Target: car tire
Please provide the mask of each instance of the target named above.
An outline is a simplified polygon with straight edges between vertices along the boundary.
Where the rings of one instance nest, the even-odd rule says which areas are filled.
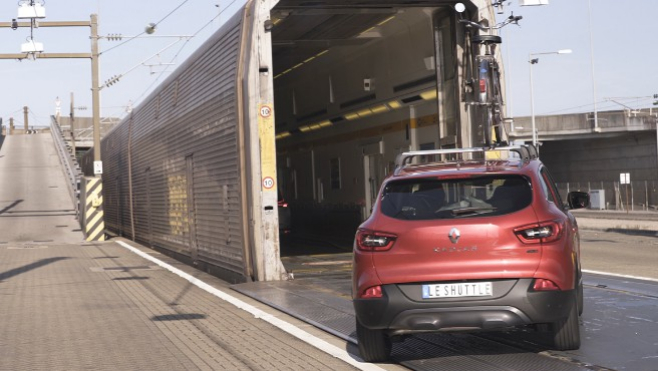
[[[574,298],[574,301],[571,306],[568,317],[557,321],[551,324],[554,346],[556,350],[576,350],[580,348],[580,331],[578,310],[578,298]]]
[[[584,291],[582,282],[581,281],[578,285],[577,293],[578,297],[577,299],[578,307],[578,313],[580,317],[583,314],[584,310]]]
[[[392,347],[390,339],[387,335],[384,330],[375,330],[369,329],[360,324],[357,319],[356,325],[358,345],[361,356],[362,359],[367,362],[384,362],[389,359]]]

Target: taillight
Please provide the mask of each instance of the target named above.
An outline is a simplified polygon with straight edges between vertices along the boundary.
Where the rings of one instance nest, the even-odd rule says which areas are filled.
[[[554,291],[559,290],[559,288],[554,282],[547,279],[535,279],[534,285],[533,286],[533,290],[538,291]]]
[[[381,286],[375,286],[369,288],[365,290],[361,296],[361,298],[366,299],[375,298],[379,298],[383,297],[382,288]]]
[[[288,203],[287,203],[283,200],[279,200],[278,202],[278,206],[286,208],[288,207]]]
[[[388,233],[380,232],[361,229],[357,233],[356,238],[357,246],[359,250],[366,251],[386,251],[391,249],[397,237],[398,236]]]
[[[548,243],[556,241],[561,238],[564,228],[563,223],[559,222],[552,221],[546,222],[532,224],[519,227],[514,229],[514,232],[521,242],[528,244]]]
[[[482,93],[486,93],[487,91],[487,87],[486,80],[484,79],[480,79],[479,81],[479,85],[480,89],[479,92]]]

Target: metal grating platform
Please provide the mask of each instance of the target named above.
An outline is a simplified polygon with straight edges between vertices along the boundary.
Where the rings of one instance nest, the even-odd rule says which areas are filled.
[[[356,339],[354,323],[355,318],[351,301],[325,292],[318,291],[297,281],[283,281],[279,282],[257,282],[234,285],[232,289],[271,306],[301,320],[311,324],[345,340],[356,343]]]
[[[555,354],[545,351],[548,347],[526,342],[524,338],[534,336],[521,331],[505,333],[465,334],[428,334],[409,337],[405,341],[393,344],[392,361],[414,370],[449,370],[453,371],[500,370],[566,371],[579,370],[606,370],[606,368],[583,363],[562,354]],[[313,279],[281,282],[246,283],[231,286],[235,290],[350,342],[356,344],[355,318],[351,300],[343,293],[338,293],[329,288],[322,289],[320,276]]]

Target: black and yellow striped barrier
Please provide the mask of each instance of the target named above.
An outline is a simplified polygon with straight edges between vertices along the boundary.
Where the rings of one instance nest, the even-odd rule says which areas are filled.
[[[84,229],[87,242],[88,241],[105,241],[105,233],[103,205],[102,184],[102,178],[85,178],[83,194],[84,196],[83,200],[84,206]]]

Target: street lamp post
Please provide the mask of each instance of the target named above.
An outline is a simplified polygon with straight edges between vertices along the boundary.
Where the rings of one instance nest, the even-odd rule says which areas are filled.
[[[536,146],[538,141],[534,109],[533,76],[533,65],[539,63],[539,58],[533,58],[533,56],[553,54],[568,54],[572,53],[572,49],[563,49],[556,51],[552,52],[530,53],[528,57],[528,61],[530,64],[529,73],[530,71],[530,88],[531,110],[532,138],[532,144]]]
[[[599,131],[598,120],[597,104],[596,83],[594,63],[594,49],[593,38],[592,23],[591,4],[591,0],[588,0],[588,12],[590,40],[590,60],[591,64],[592,86],[593,103],[594,113],[594,131],[597,132]]]
[[[92,106],[93,128],[94,161],[95,169],[98,165],[102,171],[101,153],[100,142],[100,94],[99,77],[100,73],[99,60],[98,35],[98,16],[95,14],[91,14],[91,38],[92,90]],[[96,175],[100,177],[102,175],[98,174]]]

